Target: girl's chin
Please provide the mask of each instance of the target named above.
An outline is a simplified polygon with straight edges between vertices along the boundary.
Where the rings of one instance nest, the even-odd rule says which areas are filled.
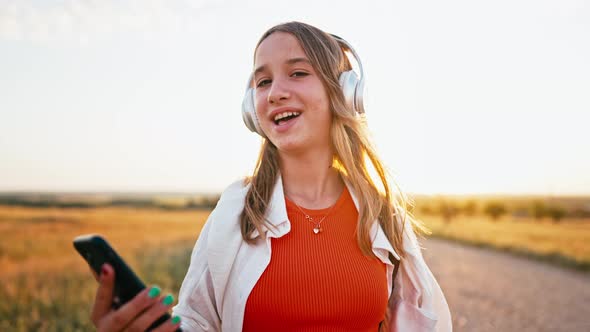
[[[314,150],[321,149],[321,147],[325,145],[325,148],[329,150],[331,145],[329,138],[324,141],[315,140],[311,137],[299,135],[293,134],[295,135],[272,135],[268,138],[270,141],[280,152],[293,154],[294,153],[299,153],[304,152],[310,150]]]
[[[271,138],[271,142],[276,146],[278,150],[282,152],[289,153],[300,151],[305,148],[305,144],[304,144],[298,140],[286,139],[286,137],[285,137],[281,139],[272,140]]]

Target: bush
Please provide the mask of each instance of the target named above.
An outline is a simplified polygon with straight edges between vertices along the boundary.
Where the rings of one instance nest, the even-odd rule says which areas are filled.
[[[465,202],[462,208],[462,211],[464,215],[468,216],[472,216],[477,213],[477,209],[478,210],[476,202],[473,200],[469,200]]]
[[[546,215],[546,211],[547,209],[545,205],[542,201],[537,200],[532,203],[530,210],[531,208],[531,215],[536,219],[541,219]]]
[[[566,214],[566,210],[561,207],[557,206],[553,206],[546,209],[546,211],[547,215],[555,222],[559,222]]]
[[[459,209],[455,203],[451,201],[444,199],[440,199],[438,203],[438,213],[442,216],[444,221],[448,223],[449,222],[458,214],[459,210]]]
[[[498,219],[507,212],[507,210],[503,203],[494,201],[486,204],[484,208],[484,213],[489,216],[490,216],[493,221],[494,219],[494,221]]]

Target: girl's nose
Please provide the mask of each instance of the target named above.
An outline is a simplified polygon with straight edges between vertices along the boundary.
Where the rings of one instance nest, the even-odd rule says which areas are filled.
[[[281,100],[285,100],[289,98],[290,96],[290,92],[288,88],[284,83],[277,79],[273,80],[273,81],[268,94],[267,99],[270,104],[274,104],[281,101]]]

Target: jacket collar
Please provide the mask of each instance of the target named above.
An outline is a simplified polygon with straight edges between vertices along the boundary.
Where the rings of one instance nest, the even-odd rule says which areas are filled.
[[[290,231],[290,224],[287,213],[283,187],[282,176],[279,174],[273,190],[266,216],[266,221],[277,228],[268,228],[267,225],[261,225],[267,237],[279,238],[286,234]],[[254,239],[260,235],[256,228],[251,235],[250,238]]]
[[[291,226],[288,217],[286,207],[283,184],[281,175],[279,174],[271,196],[269,208],[267,214],[267,221],[277,228],[269,228],[264,225],[263,228],[267,237],[274,238],[279,238],[290,232]],[[389,262],[388,252],[392,254],[398,261],[401,257],[396,253],[380,225],[377,219],[373,224],[371,230],[372,246],[373,250],[381,260]],[[350,184],[345,180],[345,184],[350,193],[357,210],[359,209],[359,205],[358,200]],[[259,236],[259,232],[255,229],[251,236],[253,238]]]
[[[379,220],[375,220],[371,229],[372,246],[374,253],[378,255],[380,259],[384,262],[389,262],[388,254],[385,254],[385,252],[389,252],[398,260],[400,260],[400,256],[398,254],[393,248],[391,244],[387,238],[379,222]],[[346,186],[350,193],[356,208],[359,210],[359,205],[358,200],[350,184],[345,181]]]

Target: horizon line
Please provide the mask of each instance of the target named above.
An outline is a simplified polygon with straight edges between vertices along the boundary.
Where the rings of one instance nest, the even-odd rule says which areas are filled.
[[[178,190],[86,190],[0,190],[0,195],[4,196],[11,195],[102,195],[194,195],[219,195],[224,191],[206,190],[200,191]],[[434,197],[439,196],[462,197],[484,196],[531,197],[556,197],[581,198],[590,197],[590,192],[586,193],[566,193],[520,192],[482,192],[460,193],[451,193],[437,192],[433,193],[419,192],[410,192],[408,191],[403,193],[407,196],[430,196]],[[396,196],[400,195],[396,192]]]

